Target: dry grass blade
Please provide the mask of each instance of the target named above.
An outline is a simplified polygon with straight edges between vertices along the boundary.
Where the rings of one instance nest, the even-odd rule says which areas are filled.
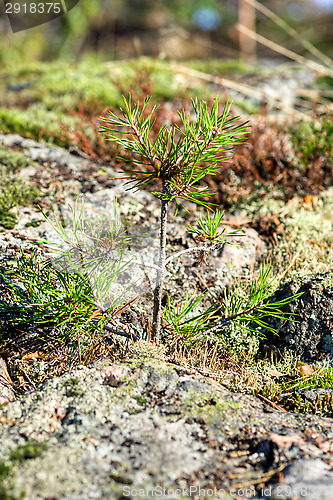
[[[249,85],[224,78],[219,77],[200,71],[187,67],[176,64],[170,66],[177,72],[181,72],[189,76],[203,80],[219,84],[223,86],[239,92],[246,95],[260,99],[262,98],[262,92],[254,87]]]
[[[0,382],[1,382],[6,385],[12,385],[13,383],[9,374],[7,368],[5,361],[3,360],[1,356],[0,357]]]
[[[255,87],[228,79],[219,77],[183,66],[174,63],[171,67],[175,72],[180,72],[188,76],[217,84],[230,89],[235,90],[240,93],[247,96],[253,97],[261,101],[263,98],[263,92],[255,88]],[[284,111],[287,114],[298,120],[304,120],[309,121],[313,119],[304,113],[287,106],[276,98],[273,102],[273,106]]]
[[[304,98],[309,100],[309,104],[313,109],[313,104],[316,104],[316,110],[318,114],[326,114],[333,110],[333,103],[329,100],[333,98],[333,91],[322,89],[305,89],[299,88],[294,90],[300,98]]]
[[[320,114],[327,114],[329,112],[333,111],[333,103],[329,103],[329,104],[322,105],[317,108],[317,112]]]
[[[208,41],[204,38],[198,38],[200,39],[195,39],[194,44],[201,46],[206,47],[211,50],[211,48],[223,54],[228,57],[233,58],[238,58],[238,50],[226,46],[220,43],[217,43],[210,39]],[[191,32],[187,30],[178,26],[172,26],[172,33],[175,33],[185,40],[190,40],[191,36]]]
[[[199,281],[204,288],[204,291],[207,291],[211,297],[215,300],[217,300],[217,298],[215,294],[210,290],[208,285],[202,276],[195,270],[193,270],[194,274],[196,275],[199,280]]]
[[[256,394],[257,397],[262,400],[266,403],[273,407],[275,409],[282,412],[287,412],[287,410],[286,410],[280,406],[260,394]]]
[[[243,0],[247,3],[251,5],[257,9],[260,12],[270,19],[277,25],[279,26],[293,38],[296,40],[306,49],[323,63],[330,67],[333,66],[333,60],[324,54],[319,50],[312,44],[307,40],[300,36],[295,29],[288,25],[284,20],[271,10],[256,0]]]
[[[312,244],[316,245],[322,248],[324,248],[329,250],[333,249],[331,247],[325,244],[323,244],[313,240],[308,240],[306,241]]]
[[[252,30],[241,24],[237,24],[236,27],[239,31],[247,35],[248,37],[253,39],[276,52],[280,53],[288,58],[308,67],[310,69],[318,72],[324,75],[333,76],[333,69],[324,66],[316,62],[306,58],[270,40],[263,36],[256,33]]]
[[[328,99],[325,98],[327,97],[332,98],[333,96],[333,91],[330,91],[318,89],[310,89],[298,88],[294,90],[300,97],[309,99],[310,100],[314,102],[322,102],[325,107],[330,106],[332,102]]]
[[[238,483],[233,485],[233,489],[238,488],[244,488],[253,485],[262,483],[264,484],[274,476],[278,473],[283,471],[286,468],[287,464],[282,464],[277,468],[272,470],[265,473],[259,477],[256,477],[247,481],[243,483]],[[238,477],[242,477],[240,475],[230,474],[229,477],[230,479]],[[245,478],[248,476],[247,474]]]
[[[15,420],[0,416],[0,423],[8,424],[12,424],[21,423],[19,420]]]

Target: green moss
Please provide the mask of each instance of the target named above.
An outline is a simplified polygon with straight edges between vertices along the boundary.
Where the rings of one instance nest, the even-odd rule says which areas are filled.
[[[12,209],[17,206],[26,206],[36,200],[39,194],[38,189],[34,186],[29,184],[17,176],[17,171],[27,165],[21,154],[9,152],[5,150],[0,150],[0,183],[1,187],[0,196],[0,226],[9,229],[13,228],[17,222],[16,215],[11,212]]]
[[[327,90],[333,90],[333,78],[330,76],[322,76],[318,78],[317,79],[317,84],[318,84],[320,88]]]
[[[75,118],[68,112],[68,108],[77,108],[78,102],[90,102],[100,106],[109,106],[116,107],[122,104],[122,94],[127,95],[130,89],[142,98],[147,93],[151,93],[155,100],[170,100],[187,96],[191,97],[206,98],[215,93],[206,82],[189,84],[188,80],[180,78],[169,62],[145,57],[141,57],[130,61],[96,62],[72,64],[64,62],[43,63],[14,67],[5,71],[0,88],[0,93],[6,97],[6,86],[12,82],[19,83],[29,82],[31,86],[20,93],[20,99],[15,108],[15,97],[10,93],[10,106],[0,108],[0,133],[15,133],[38,140],[42,135],[44,140],[60,144],[58,135],[61,131],[60,123],[69,127],[75,123]],[[214,60],[207,62],[193,61],[188,65],[201,71],[216,72],[220,74],[231,73],[247,74],[256,71],[253,67],[237,61],[225,61]],[[20,101],[25,98],[32,103],[23,110]]]
[[[10,479],[12,474],[13,469],[17,463],[20,463],[26,460],[40,457],[47,448],[46,442],[29,441],[22,445],[21,445],[11,451],[8,460],[0,462],[0,500],[22,500],[25,496],[24,491],[14,494],[14,485]]]
[[[146,405],[148,401],[144,396],[139,395],[137,396],[133,396],[133,397],[137,402],[139,405],[144,406]]]
[[[153,363],[157,365],[158,366],[154,366],[154,370],[155,369],[157,373],[164,375],[168,374],[173,373],[176,368],[177,368],[176,365],[170,364],[172,363],[168,363],[161,365],[160,366],[161,361],[159,360],[149,360]]]
[[[125,411],[130,415],[135,415],[141,413],[142,411],[141,409],[131,408],[127,408]]]
[[[332,259],[333,237],[332,227],[333,215],[333,187],[329,188],[318,195],[315,210],[311,204],[305,205],[301,198],[295,198],[295,202],[291,205],[286,214],[282,216],[278,213],[286,209],[286,202],[281,199],[275,199],[266,187],[267,195],[260,199],[255,194],[249,195],[249,200],[239,203],[237,212],[245,218],[249,217],[255,220],[266,218],[271,214],[275,213],[283,228],[286,238],[281,233],[277,233],[279,240],[279,245],[275,245],[272,263],[277,286],[287,281],[310,274],[325,272],[332,268]],[[297,262],[301,263],[290,270],[290,257],[297,254]],[[283,275],[283,281],[280,282],[279,274]],[[287,273],[283,272],[288,269]]]
[[[127,397],[132,395],[133,391],[136,387],[136,382],[133,380],[126,380],[126,377],[123,381],[122,385],[118,388],[116,390],[114,394],[117,397],[122,400],[126,399]]]
[[[35,227],[33,228],[40,226],[41,223],[45,221],[41,220],[36,220],[34,219],[29,222],[30,223],[25,224],[25,225],[26,228],[31,227]]]
[[[199,71],[218,74],[222,76],[228,74],[236,74],[243,75],[254,74],[258,74],[262,73],[262,70],[255,66],[244,62],[238,59],[229,59],[225,60],[217,59],[210,59],[206,61],[204,60],[198,60],[190,61],[187,65]]]
[[[221,401],[217,396],[212,393],[201,393],[199,394],[195,391],[188,391],[189,397],[184,398],[185,413],[193,417],[201,418],[208,422],[212,421],[216,423],[221,422],[221,425],[225,420],[226,413],[234,412],[243,408],[242,403],[236,403],[230,399],[230,401],[226,400]]]
[[[0,462],[0,481],[6,478],[9,474],[11,470],[11,465],[5,462]],[[1,495],[0,497],[1,499]]]
[[[284,356],[281,360],[274,363],[268,359],[258,359],[247,365],[247,370],[242,377],[230,384],[230,389],[255,395],[261,395],[276,404],[282,407],[288,411],[306,414],[313,414],[317,416],[331,418],[333,415],[333,396],[329,393],[318,394],[316,400],[311,402],[302,396],[302,390],[313,389],[333,389],[333,368],[329,367],[324,368],[319,366],[312,376],[306,377],[302,377],[297,368],[297,361],[292,352],[285,352]],[[284,376],[273,376],[277,372]]]
[[[83,395],[84,391],[80,388],[79,387],[80,380],[76,377],[74,377],[67,379],[63,384],[66,389],[66,396],[69,397],[79,397]]]
[[[327,163],[332,165],[333,161],[333,147],[332,143],[333,127],[332,115],[328,113],[319,119],[302,123],[297,127],[293,126],[291,132],[292,132],[290,136],[296,150],[296,154],[302,165],[306,166],[319,159],[323,160],[326,158]]]
[[[42,136],[44,140],[51,142],[56,142],[56,136],[61,133],[61,128],[59,124],[62,120],[64,116],[64,111],[60,113],[54,110],[49,110],[40,104],[31,106],[27,110],[0,108],[0,133],[12,133],[21,135],[24,137],[31,138],[37,140]]]
[[[6,487],[5,485],[1,485],[0,483],[0,500],[20,500],[24,498],[24,493],[20,493],[22,494],[19,496],[13,494],[12,487]]]
[[[22,445],[18,446],[17,448],[11,451],[10,456],[11,461],[21,462],[25,460],[40,457],[47,448],[48,447],[46,442],[29,441]]]
[[[122,474],[118,473],[112,473],[109,478],[118,483],[125,484],[129,484],[127,485],[133,484],[133,480],[127,477]]]
[[[23,153],[19,151],[15,151],[4,149],[0,149],[0,164],[5,167],[6,167],[8,172],[12,172],[15,173],[24,168],[30,166],[33,162],[28,158]]]

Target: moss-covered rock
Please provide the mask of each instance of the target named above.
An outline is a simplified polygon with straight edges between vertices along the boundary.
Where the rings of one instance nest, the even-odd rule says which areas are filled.
[[[296,293],[303,293],[300,297],[281,308],[285,312],[293,314],[292,321],[283,321],[272,317],[268,321],[270,325],[277,330],[277,335],[270,334],[265,341],[277,346],[281,351],[290,350],[304,361],[309,362],[319,361],[325,359],[332,364],[333,358],[333,341],[332,337],[333,325],[333,291],[332,282],[333,276],[332,272],[303,277],[288,283],[271,297],[271,301],[280,301]]]
[[[274,470],[297,460],[302,463],[303,457],[313,455],[325,461],[325,450],[331,441],[328,435],[331,425],[330,420],[270,410],[256,398],[232,393],[217,383],[173,365],[141,360],[136,362],[116,364],[100,361],[89,367],[83,367],[47,382],[36,390],[0,409],[0,434],[2,446],[0,452],[3,489],[13,495],[2,498],[18,498],[24,489],[26,500],[47,497],[50,491],[57,498],[70,498],[74,496],[117,499],[123,496],[125,487],[145,490],[154,488],[157,483],[168,489],[196,487],[224,490],[226,494],[238,482],[234,472],[245,466],[247,477],[260,477],[269,470],[265,482],[274,481]],[[80,398],[67,391],[72,387],[81,389]],[[294,443],[292,454],[283,443],[288,439]],[[253,497],[259,497],[255,480],[252,485]],[[311,440],[315,431],[318,445],[314,446]],[[333,487],[332,480],[326,487]]]

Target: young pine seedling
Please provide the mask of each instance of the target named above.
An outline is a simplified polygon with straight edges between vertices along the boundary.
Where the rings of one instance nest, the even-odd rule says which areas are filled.
[[[142,105],[133,103],[130,93],[128,99],[124,98],[124,108],[120,108],[122,117],[109,110],[107,117],[100,118],[107,124],[100,129],[106,133],[108,140],[117,142],[128,156],[121,156],[122,161],[130,162],[134,168],[130,168],[131,178],[127,183],[130,189],[138,189],[155,180],[160,180],[162,190],[153,193],[161,202],[159,261],[154,293],[152,337],[159,342],[161,323],[161,303],[166,264],[170,259],[180,255],[179,253],[166,259],[167,218],[169,203],[174,202],[179,206],[186,200],[208,208],[209,204],[206,200],[212,193],[197,184],[208,174],[215,175],[220,171],[221,162],[230,161],[230,154],[236,145],[244,143],[244,135],[247,130],[247,123],[239,124],[239,117],[230,117],[230,104],[226,104],[221,113],[219,109],[219,99],[215,99],[210,110],[205,101],[192,100],[193,115],[188,114],[183,110],[178,112],[181,125],[162,125],[153,140],[152,131],[155,121],[154,114],[158,106],[155,105],[149,112],[148,107],[151,98],[147,97]],[[198,229],[190,228],[197,236],[197,241],[203,242],[201,253],[207,251],[208,243],[213,244],[218,238],[232,235],[217,231],[223,217],[221,211],[212,216],[208,216],[200,219]]]

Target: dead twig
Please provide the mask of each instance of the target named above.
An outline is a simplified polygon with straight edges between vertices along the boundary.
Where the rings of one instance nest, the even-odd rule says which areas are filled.
[[[263,97],[263,92],[250,85],[223,78],[209,74],[184,66],[176,64],[173,64],[169,67],[176,72],[182,73],[187,76],[218,84],[225,88],[231,89],[245,95],[250,96],[262,101]],[[311,121],[313,119],[306,114],[287,106],[278,99],[274,99],[273,106],[281,110],[299,120]]]
[[[265,46],[301,64],[308,67],[308,68],[324,75],[333,76],[333,69],[324,66],[316,62],[306,58],[270,40],[263,36],[256,33],[252,30],[241,24],[237,24],[236,27],[239,31],[245,34],[250,38],[255,40]]]
[[[286,410],[280,406],[275,403],[271,401],[267,398],[259,394],[256,394],[257,397],[265,402],[271,406],[279,411],[283,412],[287,412],[287,410]]]
[[[314,244],[322,248],[328,249],[330,250],[333,248],[325,244],[317,242],[313,240],[307,240],[309,243]]]

